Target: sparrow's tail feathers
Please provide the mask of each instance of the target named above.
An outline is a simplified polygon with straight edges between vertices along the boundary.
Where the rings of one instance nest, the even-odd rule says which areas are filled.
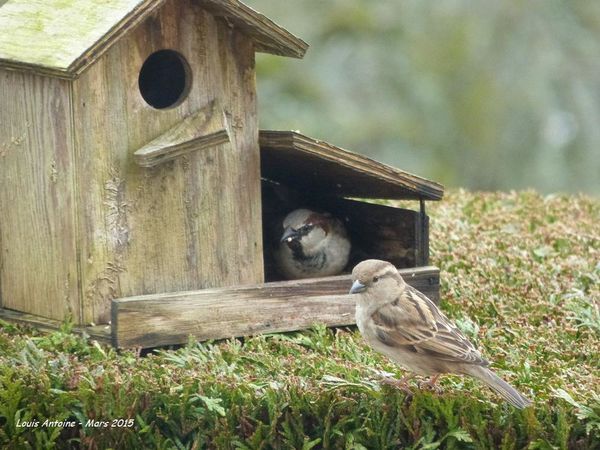
[[[470,371],[470,374],[484,383],[494,390],[500,395],[509,403],[517,408],[522,409],[529,406],[533,403],[509,384],[503,380],[491,370],[487,368],[476,365],[477,369]]]

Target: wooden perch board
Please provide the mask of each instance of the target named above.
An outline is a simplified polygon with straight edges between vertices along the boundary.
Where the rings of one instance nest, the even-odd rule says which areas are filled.
[[[187,153],[231,142],[229,135],[224,111],[213,100],[208,105],[177,123],[170,129],[133,153],[136,163],[142,167],[153,167]]]
[[[4,308],[0,308],[0,320],[4,320],[13,323],[30,326],[45,332],[52,332],[60,329],[63,325],[63,321],[48,319],[41,316],[24,313]],[[75,332],[89,336],[90,338],[109,345],[111,341],[110,325],[104,324],[102,325],[78,326],[72,328]]]
[[[439,200],[443,197],[444,188],[440,184],[384,164],[364,156],[340,148],[326,142],[314,139],[292,131],[276,131],[260,130],[259,137],[261,152],[261,170],[264,178],[307,192],[326,192],[331,196],[369,198]]]
[[[145,348],[184,343],[192,336],[199,340],[218,339],[272,332],[281,332],[303,329],[318,323],[334,326],[354,324],[354,299],[347,293],[352,282],[349,275],[335,277],[268,283],[258,285],[139,296],[112,300],[112,332],[113,344],[120,348],[141,347]],[[427,295],[434,301],[438,301],[439,270],[433,266],[399,270],[407,282]]]

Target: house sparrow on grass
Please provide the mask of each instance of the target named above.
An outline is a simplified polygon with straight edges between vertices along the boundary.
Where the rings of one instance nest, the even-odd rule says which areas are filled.
[[[432,387],[439,375],[445,373],[468,375],[481,381],[493,389],[512,405],[521,409],[531,405],[530,401],[488,368],[489,364],[474,346],[426,296],[405,283],[401,276],[392,264],[379,260],[365,260],[354,267],[352,274],[353,283],[349,294],[357,294],[356,313],[356,322],[361,333],[369,345],[415,374],[434,377],[430,383]]]
[[[339,274],[347,266],[351,245],[346,230],[341,221],[326,213],[319,213],[306,209],[297,209],[288,214],[283,221],[283,233],[274,252],[276,264],[279,272],[288,279],[294,279],[329,276]]]

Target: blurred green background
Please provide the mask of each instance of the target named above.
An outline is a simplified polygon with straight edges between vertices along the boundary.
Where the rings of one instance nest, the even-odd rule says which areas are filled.
[[[430,2],[416,0],[245,0],[248,4],[311,44],[303,61],[260,54],[257,61],[261,129],[293,129],[445,184],[483,190],[534,188],[542,192],[583,192],[600,195],[600,2],[587,0],[513,0],[491,1],[441,0]]]

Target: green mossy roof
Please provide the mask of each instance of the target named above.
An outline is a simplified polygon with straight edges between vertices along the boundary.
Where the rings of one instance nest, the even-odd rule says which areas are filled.
[[[0,67],[31,70],[39,73],[73,79],[105,51],[116,40],[149,14],[163,4],[164,0],[0,0]],[[261,14],[237,0],[202,0],[201,4],[216,16],[224,16],[256,43],[256,51],[301,58],[306,50],[307,44]]]
[[[67,71],[76,60],[140,5],[144,0],[9,0],[0,7],[0,59],[25,65],[40,66]]]

